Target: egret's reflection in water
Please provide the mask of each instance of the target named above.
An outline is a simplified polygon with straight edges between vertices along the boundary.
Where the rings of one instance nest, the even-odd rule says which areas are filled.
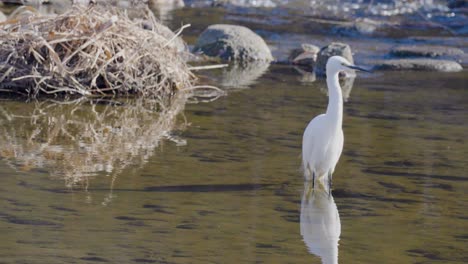
[[[334,201],[333,196],[329,196],[326,190],[318,188],[312,189],[311,182],[305,182],[301,204],[300,225],[301,234],[309,252],[321,258],[323,264],[334,264],[338,263],[338,243],[341,231],[341,223],[337,207]]]

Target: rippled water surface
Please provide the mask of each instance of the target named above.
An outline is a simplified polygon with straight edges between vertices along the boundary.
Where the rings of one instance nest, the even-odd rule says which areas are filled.
[[[337,259],[341,263],[468,263],[468,177],[466,173],[468,154],[466,141],[468,116],[467,70],[459,73],[389,72],[361,74],[343,84],[345,148],[335,172],[333,197],[318,188],[311,192],[300,171],[302,132],[311,118],[325,111],[327,102],[325,82],[292,67],[253,65],[246,72],[237,67],[209,72],[201,80],[210,80],[228,91],[228,95],[211,102],[193,103],[193,98],[179,96],[165,102],[118,101],[24,102],[2,99],[0,107],[0,263],[334,263]],[[278,58],[286,57],[288,51],[304,42],[322,45],[338,40],[350,43],[355,53],[355,60],[369,65],[396,43],[415,41],[410,38],[401,39],[358,37],[322,28],[300,27],[309,24],[280,9],[274,9],[274,17],[264,9],[178,9],[166,18],[173,29],[189,20],[193,25],[185,36],[190,45],[208,24],[226,21],[249,25],[264,37]],[[424,41],[435,44],[450,43],[466,50],[466,40],[462,37],[441,37],[432,31],[421,35],[433,35]]]
[[[45,106],[9,101],[2,102],[2,148],[0,200],[0,227],[2,234],[0,257],[2,263],[88,263],[97,262],[130,263],[317,263],[338,251],[340,263],[466,263],[468,239],[466,231],[468,178],[466,174],[468,155],[466,145],[466,72],[455,74],[393,73],[366,75],[357,78],[345,106],[344,126],[345,148],[335,174],[333,198],[318,190],[308,194],[299,169],[302,130],[311,118],[324,110],[327,101],[323,81],[303,83],[299,74],[290,68],[274,66],[249,89],[232,90],[229,95],[210,103],[187,104],[175,122],[187,124],[171,136],[151,142],[145,135],[146,126],[159,120],[146,116],[138,133],[108,144],[126,144],[137,146],[141,140],[154,144],[151,150],[134,146],[132,151],[103,144],[104,151],[94,150],[95,159],[80,161],[87,151],[74,147],[79,141],[84,149],[87,145],[86,129],[61,132],[49,142],[51,131],[35,137],[31,119],[21,122],[16,118],[41,110]],[[55,128],[57,118],[74,116],[70,109],[50,103],[49,108],[62,107],[61,114],[50,111],[49,124],[38,122],[38,129]],[[92,165],[98,172],[75,184],[63,179],[64,175],[71,177],[79,172],[86,176],[85,168]],[[91,115],[91,106],[84,105],[79,116]],[[104,121],[110,128],[117,129],[117,121]],[[42,163],[31,163],[26,157],[36,160],[43,159]],[[319,239],[324,232],[334,239]],[[118,152],[122,152],[120,160],[114,160]],[[94,108],[101,113],[105,105]],[[123,133],[115,132],[116,140]],[[48,146],[48,152],[39,146]]]

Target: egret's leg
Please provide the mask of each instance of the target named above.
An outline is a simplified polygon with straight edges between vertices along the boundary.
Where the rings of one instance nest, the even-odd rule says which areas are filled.
[[[329,192],[329,196],[331,195],[332,185],[332,174],[330,170],[328,173],[328,182]]]
[[[315,185],[315,170],[312,174],[312,189],[314,189]]]

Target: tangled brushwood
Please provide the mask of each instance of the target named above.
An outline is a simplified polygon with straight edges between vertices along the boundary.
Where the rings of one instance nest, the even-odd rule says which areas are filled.
[[[74,6],[71,10],[59,16],[51,17],[35,15],[19,17],[0,24],[0,91],[15,92],[35,97],[40,94],[123,95],[133,94],[137,95],[162,97],[174,94],[178,90],[191,88],[195,79],[177,47],[178,36],[156,20],[150,11],[147,16],[139,21],[131,21],[124,11],[94,7],[86,8]]]

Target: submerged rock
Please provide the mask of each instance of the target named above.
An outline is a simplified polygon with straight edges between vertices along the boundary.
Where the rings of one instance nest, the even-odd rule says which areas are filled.
[[[347,44],[338,42],[334,42],[322,48],[318,54],[317,61],[315,69],[316,74],[322,76],[326,75],[326,64],[329,58],[336,55],[341,56],[347,59],[350,63],[354,63],[354,62],[350,46]]]
[[[463,67],[458,63],[454,61],[446,60],[440,60],[420,58],[414,59],[396,59],[386,60],[379,63],[373,69],[380,70],[407,70],[428,71],[451,72],[457,72],[463,70]]]
[[[231,61],[272,61],[273,58],[270,50],[263,39],[258,35],[246,27],[234,25],[217,24],[209,26],[200,36],[194,48],[194,52],[201,52],[206,55],[212,57],[218,57],[224,60]]]
[[[390,54],[394,56],[405,57],[429,57],[450,56],[458,56],[464,54],[463,50],[457,48],[445,46],[421,45],[402,45],[393,48],[390,53]]]

